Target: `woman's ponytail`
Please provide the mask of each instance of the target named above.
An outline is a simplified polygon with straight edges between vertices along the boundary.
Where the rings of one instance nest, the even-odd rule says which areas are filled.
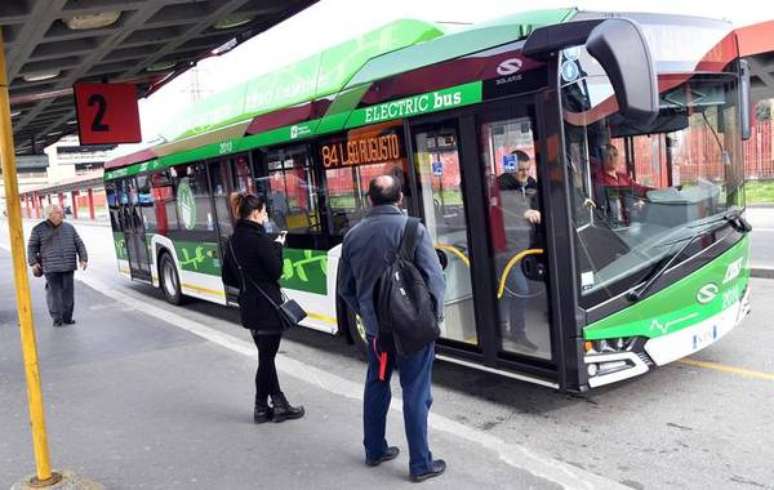
[[[242,192],[235,192],[230,195],[229,199],[232,212],[237,219],[247,219],[255,211],[262,211],[265,207],[265,201],[263,197],[254,195],[254,194]]]

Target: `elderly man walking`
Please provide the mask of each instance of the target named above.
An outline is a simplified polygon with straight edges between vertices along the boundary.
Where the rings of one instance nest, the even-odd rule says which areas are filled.
[[[77,268],[76,254],[83,270],[86,269],[88,260],[86,248],[74,227],[68,223],[63,222],[64,214],[59,206],[54,205],[47,208],[47,220],[35,226],[32,231],[28,244],[28,258],[29,264],[38,276],[41,272],[46,277],[47,303],[55,327],[74,324],[73,314],[74,306],[74,272]]]
[[[341,261],[341,296],[364,321],[369,345],[368,364],[364,397],[364,432],[365,460],[367,465],[375,466],[398,457],[399,448],[388,445],[385,436],[387,415],[391,399],[390,379],[393,368],[398,367],[403,395],[404,424],[409,448],[409,467],[411,481],[421,481],[440,475],[445,471],[446,463],[439,459],[434,459],[428,445],[427,422],[432,401],[431,390],[431,375],[434,356],[434,341],[411,355],[398,355],[394,342],[379,337],[379,326],[373,296],[377,280],[389,265],[384,258],[398,252],[408,219],[399,207],[403,197],[400,180],[391,175],[382,175],[371,181],[368,194],[372,207],[367,216],[347,233],[344,239]],[[422,275],[434,301],[435,313],[439,320],[443,314],[445,279],[428,230],[420,223],[417,233],[417,245],[413,262]],[[386,354],[384,361],[380,362],[381,354]]]

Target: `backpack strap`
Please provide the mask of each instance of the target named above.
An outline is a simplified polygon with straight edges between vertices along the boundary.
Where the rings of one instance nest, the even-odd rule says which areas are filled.
[[[405,226],[400,248],[400,255],[405,259],[403,260],[413,261],[417,244],[418,230],[420,220],[416,218],[408,218]]]

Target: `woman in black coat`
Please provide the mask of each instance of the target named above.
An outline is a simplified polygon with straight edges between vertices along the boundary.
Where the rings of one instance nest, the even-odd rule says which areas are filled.
[[[274,240],[265,233],[264,226],[268,221],[265,199],[245,192],[232,196],[232,207],[238,219],[224,259],[223,278],[225,284],[240,288],[239,300],[242,326],[250,330],[259,354],[259,362],[255,379],[256,391],[254,414],[254,423],[262,423],[272,419],[275,423],[304,416],[304,407],[294,407],[289,404],[280,388],[275,365],[275,358],[281,339],[283,327],[275,306],[283,302],[279,281],[282,274],[284,236]],[[272,405],[267,404],[270,397]]]

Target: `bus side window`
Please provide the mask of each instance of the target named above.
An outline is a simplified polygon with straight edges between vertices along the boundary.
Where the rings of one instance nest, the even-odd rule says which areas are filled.
[[[392,175],[400,181],[403,193],[402,208],[411,210],[412,198],[407,180],[408,172],[408,162],[402,136],[402,122],[392,121],[385,123],[349,131],[345,134],[334,136],[327,140],[321,142],[319,158],[325,168],[325,190],[330,232],[335,235],[342,235],[366,216],[369,208],[368,189],[372,179],[382,175]],[[375,147],[378,151],[366,151]]]
[[[245,156],[238,156],[232,160],[232,173],[234,181],[234,185],[233,187],[236,192],[242,192],[255,193],[256,189],[248,158]]]
[[[215,230],[215,217],[212,209],[206,168],[204,163],[193,163],[173,167],[171,174],[175,192],[176,207],[178,214],[178,228],[182,231],[206,231],[211,232]]]
[[[312,161],[305,146],[299,146],[290,148],[268,151],[265,158],[268,176],[265,180],[265,196],[267,200],[272,227],[277,227],[275,231],[284,230],[295,234],[316,233],[321,232],[316,188],[311,167]]]
[[[170,229],[177,229],[177,218],[176,203],[170,175],[169,171],[164,171],[152,175],[150,179],[151,185],[151,195],[154,202],[153,208],[157,230],[159,234],[166,235]]]
[[[405,188],[406,160],[402,159],[388,162],[360,166],[326,169],[326,190],[328,206],[332,222],[330,227],[333,234],[342,235],[349,229],[365,217],[370,206],[368,200],[368,188],[371,180],[381,175],[393,175],[399,179],[403,188]],[[409,198],[405,192],[401,206],[405,209]]]

